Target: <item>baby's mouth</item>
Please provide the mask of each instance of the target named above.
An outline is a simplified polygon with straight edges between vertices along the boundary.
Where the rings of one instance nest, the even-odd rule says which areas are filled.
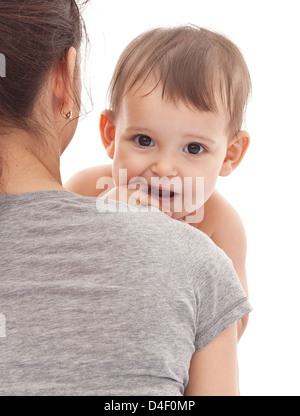
[[[175,196],[179,194],[176,193],[168,189],[162,189],[161,187],[159,188],[149,185],[148,188],[148,192],[149,196],[152,196],[158,199],[174,199]]]

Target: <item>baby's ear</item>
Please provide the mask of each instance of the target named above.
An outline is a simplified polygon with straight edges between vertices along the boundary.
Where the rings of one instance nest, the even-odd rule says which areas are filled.
[[[105,110],[101,113],[100,120],[100,124],[99,124],[102,142],[106,150],[108,156],[113,160],[115,148],[115,125],[113,119],[113,114],[111,110]]]
[[[250,136],[248,132],[244,131],[240,131],[232,138],[230,142],[227,150],[226,157],[224,161],[219,176],[229,176],[232,171],[236,169],[243,159],[248,148],[250,143]]]

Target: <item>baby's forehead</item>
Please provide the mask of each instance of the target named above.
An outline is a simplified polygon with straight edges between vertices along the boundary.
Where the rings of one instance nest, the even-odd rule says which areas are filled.
[[[196,105],[185,97],[184,96],[176,95],[171,96],[164,91],[162,84],[158,83],[149,82],[144,84],[138,84],[131,87],[131,89],[126,90],[120,102],[120,105],[127,106],[148,104],[151,102],[156,105],[161,104],[173,110],[176,109],[180,112],[184,108],[196,114],[200,114],[204,112],[211,113],[218,115],[225,115],[229,118],[229,110],[226,101],[220,92],[216,91],[214,98],[215,100],[215,105],[211,108],[206,108],[204,109],[200,106]]]
[[[222,112],[227,100],[217,85],[212,94],[211,105],[203,106],[197,102],[195,103],[190,96],[180,91],[180,88],[172,90],[172,93],[157,76],[152,75],[139,81],[133,82],[128,81],[124,87],[122,95],[122,99],[127,98],[131,100],[140,100],[150,96],[167,104],[179,107],[183,104],[190,109],[196,111],[214,111],[218,112],[220,108]]]
[[[216,111],[204,111],[182,100],[171,100],[166,96],[162,96],[161,89],[157,88],[150,90],[141,89],[129,91],[123,98],[120,107],[119,117],[126,126],[136,126],[152,129],[159,132],[160,128],[170,127],[172,129],[178,127],[182,133],[193,132],[196,136],[197,132],[208,132],[206,135],[212,136],[226,133],[229,117],[226,111],[222,106]]]
[[[227,97],[226,88],[221,79],[216,79],[215,85],[211,89],[209,97],[201,97],[201,88],[197,88],[200,90],[194,93],[198,95],[196,99],[193,95],[192,92],[188,93],[184,90],[181,90],[179,86],[171,90],[167,85],[166,86],[154,71],[152,75],[137,81],[129,79],[124,87],[122,97],[137,101],[149,96],[154,97],[158,100],[160,100],[169,105],[174,106],[179,108],[183,105],[192,111],[199,112],[213,112],[217,114],[227,113],[230,118],[229,98]],[[205,91],[203,91],[203,95],[205,95]]]

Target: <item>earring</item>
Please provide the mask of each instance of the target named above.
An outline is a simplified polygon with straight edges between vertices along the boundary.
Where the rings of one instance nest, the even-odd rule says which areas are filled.
[[[63,103],[61,108],[61,112],[60,113],[63,118],[67,120],[73,119],[72,118],[73,116],[72,111],[70,111],[66,114],[63,113],[63,111],[64,103]]]

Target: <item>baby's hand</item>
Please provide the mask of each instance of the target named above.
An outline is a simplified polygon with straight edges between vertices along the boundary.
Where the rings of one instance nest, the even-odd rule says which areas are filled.
[[[187,224],[189,223],[184,220],[179,218],[178,221],[182,222],[186,224]]]
[[[158,199],[152,197],[144,191],[140,189],[129,189],[128,186],[123,185],[121,186],[115,187],[107,192],[106,194],[101,194],[101,198],[107,199],[111,199],[127,203],[132,205],[141,206],[148,207],[146,206],[151,206],[156,208],[167,214],[168,216],[172,217],[172,212],[165,209]]]

